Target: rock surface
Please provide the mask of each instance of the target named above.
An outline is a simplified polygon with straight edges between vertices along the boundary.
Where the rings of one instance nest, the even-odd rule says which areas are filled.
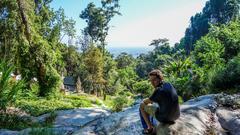
[[[224,129],[228,130],[231,134],[240,135],[240,109],[236,110],[228,110],[225,108],[221,108],[219,109],[218,109],[216,113],[219,119],[219,121]]]
[[[54,122],[52,128],[46,128],[44,129],[40,128],[36,128],[30,129],[32,128],[25,129],[21,131],[20,131],[0,130],[0,135],[19,135],[17,134],[23,135],[27,135],[32,131],[36,131],[36,130],[44,132],[44,131],[54,133],[52,134],[61,135],[67,135],[71,134],[76,131],[80,129],[87,124],[99,119],[100,118],[108,116],[110,114],[108,110],[97,108],[82,108],[80,109],[64,110],[55,112],[57,116],[56,117]],[[43,115],[32,119],[35,121],[37,121],[40,123],[44,122],[46,118],[47,118],[51,115],[49,114],[45,114]]]
[[[98,108],[83,108],[85,109],[80,109],[66,110],[58,111],[56,112],[57,116],[53,124],[54,127],[73,127],[80,128],[86,124],[95,120],[99,118],[104,117],[110,114],[109,111]],[[40,121],[44,121],[49,115],[48,113],[37,118]]]
[[[114,113],[109,116],[105,118],[100,119],[97,121],[88,125],[88,126],[83,128],[74,134],[75,135],[104,135],[108,134],[121,135],[119,134],[126,135],[137,135],[141,134],[141,129],[142,129],[139,117],[139,113],[138,108],[139,108],[139,104],[137,104],[129,108],[124,111],[118,113]]]

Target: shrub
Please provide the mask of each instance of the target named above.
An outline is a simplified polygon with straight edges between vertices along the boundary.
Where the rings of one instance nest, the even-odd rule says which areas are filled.
[[[57,116],[57,113],[53,111],[54,112],[50,112],[50,115],[47,117],[46,118],[44,122],[44,125],[47,126],[51,126],[55,120]]]
[[[61,82],[60,77],[60,76],[57,72],[53,67],[49,67],[51,68],[48,68],[46,75],[45,74],[44,79],[40,80],[38,80],[39,84],[39,96],[44,96],[42,97],[50,96],[54,96],[59,93],[56,92],[60,92],[58,90]]]
[[[216,72],[211,79],[211,87],[219,91],[220,89],[220,91],[228,89],[236,89],[240,88],[240,83],[239,85],[240,79],[240,53],[239,55],[235,57],[227,63],[226,67],[219,68]]]
[[[113,99],[112,106],[112,111],[117,112],[121,111],[127,104],[128,103],[127,99],[128,100],[125,96],[117,96],[117,97]]]
[[[17,95],[18,91],[22,89],[24,86],[24,82],[23,80],[19,81],[16,81],[11,78],[11,73],[13,72],[14,68],[13,66],[10,66],[3,62],[1,63],[0,64],[0,97],[0,109],[6,110],[7,106],[9,106],[14,102],[15,102]]]
[[[58,135],[50,128],[32,128],[30,132],[29,131],[29,135]]]
[[[146,97],[151,95],[152,91],[153,93],[153,89],[154,89],[148,81],[138,81],[140,82],[136,82],[133,86],[134,91],[137,93],[139,93]]]
[[[71,109],[81,107],[90,107],[96,102],[90,98],[86,97],[86,96],[68,95],[69,96],[64,96],[57,98],[36,98],[30,99],[32,98],[26,98],[18,99],[15,104],[15,106],[29,113],[34,116],[39,116],[39,115],[55,111],[56,110],[60,110]]]
[[[32,120],[26,117],[25,119],[25,117],[21,117],[13,114],[8,114],[4,113],[3,115],[1,112],[0,117],[0,129],[6,129],[15,130],[19,130],[27,128],[35,125],[32,121]]]

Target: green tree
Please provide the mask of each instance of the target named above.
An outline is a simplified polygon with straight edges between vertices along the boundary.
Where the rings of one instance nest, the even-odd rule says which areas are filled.
[[[101,93],[100,93],[103,86],[105,82],[104,78],[103,77],[103,59],[101,51],[96,47],[93,45],[91,45],[89,49],[87,51],[84,57],[84,64],[88,72],[86,80],[89,84],[89,92],[92,93],[97,94],[95,95],[100,96]]]
[[[46,16],[52,12],[47,8],[50,1],[46,1],[43,3],[41,3],[43,7],[47,7],[38,13],[43,17],[38,16],[35,12],[34,8],[25,8],[28,7],[34,7],[34,2],[26,0],[19,0],[17,1],[20,14],[21,22],[20,24],[23,29],[19,29],[19,35],[23,35],[20,39],[20,45],[17,53],[21,54],[17,61],[19,61],[21,74],[26,78],[28,82],[35,76],[38,80],[40,90],[39,91],[39,96],[45,96],[52,92],[56,91],[58,89],[60,82],[60,77],[55,68],[54,68],[56,61],[56,54],[54,50],[53,50],[57,43],[48,41],[45,37],[47,36],[51,36],[52,32],[44,27],[46,25],[50,27],[51,19]],[[32,62],[25,62],[30,60]],[[41,24],[37,23],[40,22]]]
[[[97,6],[93,3],[89,3],[85,10],[80,14],[80,18],[84,19],[87,23],[87,27],[84,29],[84,33],[87,33],[91,37],[94,42],[100,42],[100,46],[104,54],[105,46],[105,40],[108,33],[109,27],[110,29],[109,23],[115,15],[120,15],[119,8],[120,7],[119,4],[118,0],[103,0],[101,1],[102,5],[101,7],[95,7]]]
[[[77,75],[79,72],[82,60],[82,56],[81,55],[78,51],[78,48],[76,46],[70,45],[69,46],[65,46],[62,51],[63,60],[65,64],[66,74],[68,76],[77,76]]]
[[[51,9],[49,5],[51,0],[36,1],[26,0],[16,0],[12,1],[8,0],[4,0],[0,2],[0,12],[4,14],[0,18],[1,31],[5,34],[3,37],[12,37],[5,40],[7,38],[1,38],[0,40],[1,48],[5,48],[2,46],[7,46],[7,52],[3,50],[2,54],[6,54],[9,52],[10,55],[15,57],[10,57],[5,55],[7,60],[12,63],[16,65],[16,69],[25,79],[29,87],[32,78],[36,77],[40,86],[39,96],[45,96],[57,89],[59,84],[60,78],[56,70],[56,68],[60,65],[56,63],[59,62],[61,58],[61,54],[59,50],[61,44],[58,42],[60,37],[60,32],[59,25],[56,21],[56,13]]]
[[[134,69],[134,67],[127,67],[125,68],[116,70],[118,71],[118,77],[120,78],[118,78],[123,86],[125,86],[126,89],[124,90],[130,91],[132,93],[134,93],[133,86],[133,85],[136,81],[138,79],[136,73]]]
[[[213,37],[206,35],[208,36],[205,36],[199,40],[197,42],[195,46],[195,50],[193,51],[193,55],[197,64],[201,67],[205,68],[205,70],[210,70],[208,69],[213,68],[219,65],[224,63],[223,55],[224,51],[224,47],[219,40]]]
[[[161,39],[162,38],[154,40],[153,40],[150,45],[150,46],[154,46],[155,48],[154,47],[154,52],[157,54],[171,54],[172,50],[172,49],[169,44],[169,40],[165,38]]]
[[[128,53],[124,52],[120,54],[116,57],[115,61],[116,59],[117,65],[117,66],[119,69],[129,67],[127,66],[132,66],[133,63],[134,65],[134,57],[130,54],[126,54]]]

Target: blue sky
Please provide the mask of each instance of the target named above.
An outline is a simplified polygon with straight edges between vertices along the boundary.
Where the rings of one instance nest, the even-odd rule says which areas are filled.
[[[108,47],[147,47],[153,39],[162,38],[168,38],[172,45],[180,40],[184,35],[185,30],[189,24],[190,17],[201,11],[205,4],[207,0],[120,0],[120,11],[123,15],[114,17],[111,23],[110,22],[111,28],[107,37]],[[80,35],[82,30],[86,25],[85,21],[79,18],[79,15],[83,9],[84,10],[89,2],[93,2],[99,5],[101,0],[53,0],[51,6],[55,9],[62,7],[65,11],[66,17],[73,18],[76,22],[76,27],[78,35]]]

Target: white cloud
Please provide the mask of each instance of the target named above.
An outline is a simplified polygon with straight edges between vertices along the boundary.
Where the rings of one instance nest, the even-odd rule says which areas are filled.
[[[170,39],[170,43],[173,44],[181,39],[184,35],[184,33],[189,24],[190,17],[197,13],[201,11],[204,5],[199,4],[199,2],[195,2],[197,3],[186,4],[188,3],[184,4],[187,6],[173,9],[170,10],[172,11],[162,12],[156,12],[155,10],[154,14],[150,14],[150,16],[144,16],[140,18],[135,19],[134,21],[128,22],[126,20],[127,24],[119,24],[111,29],[109,32],[109,36],[108,36],[107,40],[110,46],[115,47],[117,46],[115,45],[121,45],[122,47],[126,47],[130,46],[132,47],[147,46],[153,39],[162,38],[166,38]]]

